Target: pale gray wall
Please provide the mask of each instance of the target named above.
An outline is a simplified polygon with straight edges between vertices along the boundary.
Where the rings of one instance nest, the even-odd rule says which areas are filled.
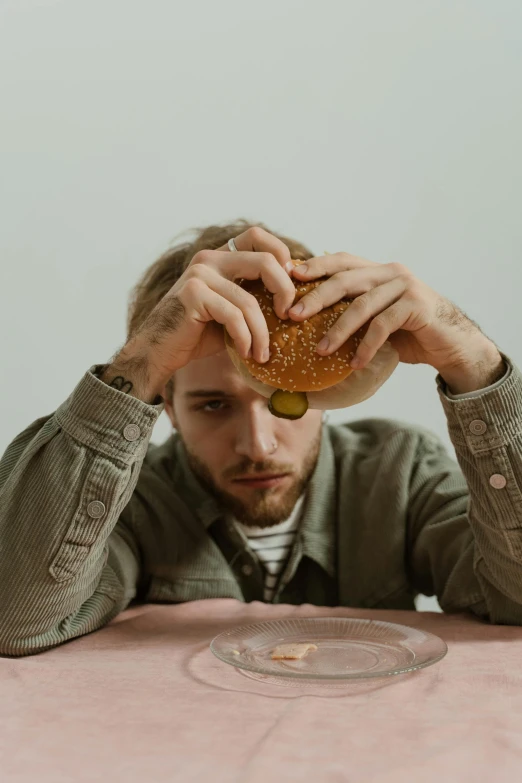
[[[107,360],[123,340],[127,291],[141,272],[183,228],[244,216],[262,221],[311,245],[315,251],[344,249],[378,261],[402,261],[433,287],[459,303],[518,363],[522,363],[521,263],[522,5],[518,0],[324,0],[320,3],[291,0],[180,2],[169,0],[23,0],[0,2],[1,179],[0,184],[0,313],[2,336],[0,450],[32,419],[50,412],[66,397],[89,365]],[[449,442],[430,368],[403,366],[375,398],[343,416],[390,416],[426,424]],[[167,420],[159,422],[153,439],[161,440],[168,431]]]

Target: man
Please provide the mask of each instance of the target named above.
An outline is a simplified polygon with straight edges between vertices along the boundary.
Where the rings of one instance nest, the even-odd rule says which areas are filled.
[[[444,611],[469,611],[494,623],[522,623],[522,378],[519,372],[460,310],[423,284],[402,266],[375,264],[342,252],[317,259],[301,244],[243,223],[206,229],[192,242],[173,248],[153,265],[135,290],[130,312],[128,341],[108,365],[93,366],[54,414],[36,421],[11,443],[0,464],[0,652],[17,656],[37,652],[102,627],[134,600],[175,602],[215,597],[281,602],[412,609],[416,593],[436,594]],[[357,352],[358,367],[364,367],[384,341],[390,339],[404,362],[429,364],[438,371],[438,388],[461,471],[430,432],[392,421],[370,420],[334,427],[324,425],[319,411],[311,410],[298,422],[274,418],[264,399],[250,389],[234,369],[223,346],[224,325],[242,356],[266,362],[270,349],[265,320],[255,299],[237,284],[238,279],[261,277],[272,294],[277,315],[298,321],[345,296],[356,298],[316,350],[326,356],[370,318],[371,325]],[[147,447],[152,428],[164,406],[177,433],[159,447]],[[292,308],[295,279],[314,279],[325,274],[331,278],[302,300],[305,309]],[[295,270],[290,258],[309,261]]]

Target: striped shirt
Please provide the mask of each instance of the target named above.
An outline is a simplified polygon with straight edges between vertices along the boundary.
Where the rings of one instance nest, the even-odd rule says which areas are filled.
[[[284,521],[267,528],[249,527],[235,520],[235,524],[248,541],[249,547],[257,556],[264,569],[264,601],[272,602],[279,579],[288,560],[294,544],[300,521],[304,500],[303,494],[296,503],[290,516]]]

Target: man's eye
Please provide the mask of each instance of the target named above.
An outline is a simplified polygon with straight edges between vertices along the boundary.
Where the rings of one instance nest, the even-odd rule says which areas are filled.
[[[211,400],[204,404],[200,409],[206,412],[222,411],[226,407],[224,402],[220,400]]]

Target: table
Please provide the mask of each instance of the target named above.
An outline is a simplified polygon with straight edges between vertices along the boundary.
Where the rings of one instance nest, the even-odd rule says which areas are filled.
[[[522,781],[522,628],[485,625],[468,616],[396,611],[374,611],[285,605],[245,604],[228,598],[177,605],[146,605],[128,609],[106,628],[43,654],[19,659],[0,658],[0,780],[5,783],[84,783],[94,781],[137,783],[264,783],[292,781],[322,783],[481,783]],[[426,669],[392,678],[354,682],[346,689],[321,691],[256,682],[213,656],[208,644],[216,634],[235,625],[292,616],[334,616],[370,617],[419,627],[441,636],[450,647],[446,659]]]

